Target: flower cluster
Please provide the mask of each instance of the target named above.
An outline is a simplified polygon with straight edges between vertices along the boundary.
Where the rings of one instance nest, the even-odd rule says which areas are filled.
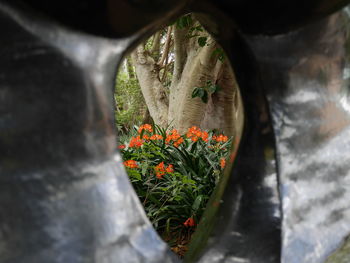
[[[164,162],[162,162],[158,164],[155,168],[156,176],[158,179],[162,179],[162,176],[166,174],[167,173],[172,173],[174,172],[173,165],[169,164],[166,168]]]
[[[129,168],[139,168],[139,167],[136,161],[134,160],[128,160],[122,163],[124,164],[124,165]]]
[[[163,140],[163,136],[158,134],[155,134],[151,136],[150,139],[151,140]]]
[[[195,126],[189,128],[187,133],[186,134],[187,138],[190,138],[192,141],[197,142],[200,137],[203,141],[208,142],[208,138],[209,136],[207,132],[205,131],[201,131],[201,129]]]
[[[174,146],[177,147],[182,143],[184,142],[184,140],[181,136],[176,129],[174,129],[167,135],[166,139],[166,143],[173,143]]]
[[[153,129],[151,125],[149,124],[144,124],[140,126],[138,130],[138,133],[140,133],[144,130],[148,131],[152,133],[153,131]]]
[[[228,141],[228,137],[223,135],[224,134],[220,134],[219,136],[214,135],[213,134],[212,139],[218,142],[226,142]]]
[[[141,147],[144,141],[139,137],[141,136],[135,136],[137,137],[132,137],[129,144],[129,147],[133,148],[133,147],[137,148]]]
[[[213,131],[205,131],[195,126],[191,127],[184,134],[175,129],[169,130],[155,125],[145,124],[133,131],[135,135],[130,135],[126,141],[123,136],[123,143],[119,145],[129,177],[151,221],[160,232],[167,228],[171,231],[187,228],[185,232],[193,232],[201,217],[211,194],[221,176],[229,158],[231,138],[221,134],[217,134]],[[177,218],[170,222],[169,218]]]

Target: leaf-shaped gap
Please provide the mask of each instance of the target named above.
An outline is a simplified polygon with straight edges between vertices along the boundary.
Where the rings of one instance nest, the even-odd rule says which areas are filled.
[[[225,166],[233,161],[228,162],[230,153],[237,151],[243,124],[243,110],[239,91],[232,68],[223,50],[215,40],[198,21],[195,14],[186,14],[160,30],[143,42],[134,50],[125,57],[118,71],[114,96],[116,101],[115,114],[119,145],[128,174],[151,222],[160,235],[179,256],[183,257],[190,239],[198,224],[213,190],[222,176]]]

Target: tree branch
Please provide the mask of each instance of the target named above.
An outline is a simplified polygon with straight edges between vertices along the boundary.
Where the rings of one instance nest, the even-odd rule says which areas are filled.
[[[170,48],[170,46],[172,35],[172,26],[168,27],[167,34],[164,46],[164,50],[160,59],[157,64],[161,67],[164,67],[166,63],[164,63],[166,59],[167,60]]]
[[[173,26],[174,38],[174,53],[175,57],[174,61],[175,61],[174,65],[173,80],[178,80],[182,77],[181,76],[186,60],[187,56],[186,47],[186,41],[187,41],[186,37],[188,30],[187,28],[180,29],[176,27],[176,25]]]
[[[165,127],[167,123],[168,107],[168,99],[165,88],[160,81],[158,77],[159,75],[159,68],[156,64],[154,60],[150,55],[148,51],[147,52],[141,44],[131,55],[135,67],[137,78],[138,78],[142,93],[150,113],[155,122],[163,127]]]
[[[161,31],[157,31],[153,37],[152,44],[152,46],[150,52],[152,56],[155,60],[158,60],[160,53],[160,45],[161,35]]]

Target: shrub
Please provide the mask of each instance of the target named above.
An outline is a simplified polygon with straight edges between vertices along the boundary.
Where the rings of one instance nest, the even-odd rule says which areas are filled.
[[[144,124],[135,129],[130,139],[119,145],[127,172],[151,222],[160,234],[168,236],[183,232],[193,231],[203,212],[207,202],[225,166],[226,160],[230,151],[231,139],[221,134],[217,135],[213,131],[207,132],[195,127],[189,128],[186,134],[179,134],[177,130],[168,130],[155,125]]]

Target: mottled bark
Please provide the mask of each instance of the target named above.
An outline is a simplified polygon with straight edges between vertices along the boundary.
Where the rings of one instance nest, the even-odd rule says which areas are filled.
[[[200,32],[200,36],[206,36],[208,44],[203,47],[198,46],[198,37],[189,37],[189,27],[181,29],[174,25],[168,28],[165,41],[162,43],[163,49],[162,55],[157,62],[149,51],[145,50],[143,46],[139,46],[137,50],[132,53],[133,60],[142,91],[144,97],[151,116],[155,122],[163,127],[169,125],[177,129],[181,132],[194,125],[199,126],[205,129],[218,129],[223,131],[228,135],[232,135],[237,134],[237,125],[235,125],[237,118],[237,103],[239,96],[234,75],[228,62],[219,61],[213,53],[218,46],[208,33]],[[208,80],[221,86],[221,91],[210,94],[208,103],[204,103],[200,98],[192,98],[192,93],[195,87],[204,87]],[[161,77],[160,70],[167,66],[168,53],[170,49],[170,45],[173,40],[174,46],[173,54],[174,60],[173,77],[169,91],[163,86],[162,81],[166,73],[165,71]],[[151,50],[161,45],[154,42],[157,38],[160,44],[161,39],[160,34],[153,36],[153,45]],[[199,26],[198,21],[193,26]]]
[[[159,60],[158,59],[160,55],[160,43],[161,35],[161,31],[157,31],[153,37],[152,43],[152,47],[150,51],[150,52],[152,56],[155,60]]]
[[[140,85],[142,93],[145,99],[146,104],[151,116],[156,123],[163,127],[167,126],[168,106],[168,99],[164,88],[158,77],[158,73],[156,63],[152,57],[148,53],[141,44],[131,55],[135,66],[136,72]]]
[[[188,34],[188,30],[187,28],[183,29],[180,29],[175,26],[172,27],[174,27],[173,32],[174,30],[174,53],[175,59],[174,63],[173,80],[171,80],[175,83],[179,81],[180,80],[183,69],[186,62],[187,56],[186,47],[188,42],[188,38],[186,36],[187,32]]]
[[[205,110],[204,118],[202,120],[200,126],[206,129],[216,129],[219,127],[225,134],[236,135],[240,137],[241,129],[243,125],[243,113],[242,106],[240,100],[240,96],[234,73],[228,61],[226,61],[220,68],[220,72],[218,72],[217,83],[221,89],[217,92],[211,95]]]

